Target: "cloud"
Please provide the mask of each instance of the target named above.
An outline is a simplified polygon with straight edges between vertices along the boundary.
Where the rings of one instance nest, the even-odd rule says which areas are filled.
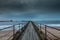
[[[17,20],[15,19],[19,20],[22,19],[20,20],[24,19],[28,20],[26,19],[39,20],[52,20],[50,19],[55,20],[57,20],[55,19],[60,20],[59,17],[60,19],[60,13],[59,15],[60,11],[59,13],[57,9],[59,9],[60,7],[60,1],[55,0],[57,1],[53,0],[0,0],[0,19],[12,19]],[[56,10],[55,11],[55,9],[56,9]]]
[[[5,7],[14,8],[15,10],[15,8],[23,10],[21,9],[25,10],[24,9],[26,10],[27,9],[41,9],[42,7],[42,9],[46,8],[51,9],[59,9],[60,7],[60,0],[0,0],[0,7],[3,7],[1,6]]]
[[[0,15],[0,19],[8,19],[21,20],[30,20],[28,19],[37,20],[60,20],[60,15],[58,11],[58,13],[56,12],[43,12],[33,11],[35,12],[31,11],[21,12],[12,11],[12,13],[10,10],[10,13],[4,12],[4,13]],[[7,13],[7,14],[6,15],[6,13]]]

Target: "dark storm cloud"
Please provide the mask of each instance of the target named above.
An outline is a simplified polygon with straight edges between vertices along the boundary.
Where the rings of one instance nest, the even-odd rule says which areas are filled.
[[[25,18],[29,19],[30,18],[34,20],[36,19],[39,20],[48,20],[46,19],[51,20],[57,20],[55,19],[60,20],[59,17],[60,19],[60,13],[59,15],[60,11],[59,13],[57,9],[59,9],[60,7],[60,0],[0,0],[0,19],[18,19],[16,20],[23,19],[27,19]],[[52,10],[53,10],[53,11],[52,12]],[[56,11],[55,12],[55,10],[56,10]]]
[[[34,9],[38,8],[37,9],[41,8],[39,9],[43,8],[42,9],[48,8],[51,9],[59,9],[60,7],[60,0],[0,0],[0,7],[4,6],[3,7],[13,8],[16,9],[14,8],[23,9],[24,10],[25,8],[25,10],[28,9],[34,8]]]

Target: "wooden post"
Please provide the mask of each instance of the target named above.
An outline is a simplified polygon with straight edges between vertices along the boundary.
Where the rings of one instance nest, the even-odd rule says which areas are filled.
[[[20,23],[19,25],[19,32],[20,30]]]
[[[15,25],[13,25],[13,39],[15,35]]]
[[[39,31],[41,31],[41,24],[39,24]]]
[[[45,24],[45,40],[47,40],[47,26]]]
[[[40,25],[40,32],[41,30],[41,23]]]

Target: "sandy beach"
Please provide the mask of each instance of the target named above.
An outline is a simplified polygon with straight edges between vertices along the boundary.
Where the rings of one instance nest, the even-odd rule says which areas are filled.
[[[11,37],[13,35],[13,31],[11,30],[0,31],[0,40],[8,40],[8,39],[11,40],[13,37]],[[51,32],[54,35],[60,38],[60,31],[58,31],[54,29],[51,29],[51,28],[47,28],[47,31]],[[60,39],[58,39],[47,32],[47,34],[52,40],[60,40]],[[43,30],[44,29],[44,27],[42,27],[42,30],[45,33],[45,30]],[[50,39],[47,37],[48,39]],[[59,28],[60,29],[60,28]],[[11,37],[11,38],[10,37]],[[9,38],[10,38],[10,39]]]
[[[8,31],[6,30],[6,31],[0,31],[0,40],[8,40],[10,38],[10,39],[13,38],[11,37],[13,34],[12,30],[8,30]],[[10,37],[11,37],[11,38]]]
[[[48,30],[47,34],[49,37],[49,38],[47,37],[49,40],[50,37],[51,39],[54,40],[60,40],[59,37],[60,39],[60,31],[59,31],[55,29],[47,28],[47,32]],[[42,30],[45,34],[45,30],[43,30],[44,28],[42,26]],[[49,34],[52,33],[54,35]],[[56,37],[52,36],[55,35]],[[56,38],[57,36],[59,38]],[[60,28],[59,27],[59,29],[60,29]],[[49,32],[51,33],[48,33]]]

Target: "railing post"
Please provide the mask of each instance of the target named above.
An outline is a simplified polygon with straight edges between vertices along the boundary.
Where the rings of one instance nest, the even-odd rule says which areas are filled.
[[[41,23],[40,25],[40,32],[41,30]]]
[[[45,40],[47,40],[47,26],[45,24]]]
[[[20,22],[19,24],[19,32],[20,30]]]
[[[39,24],[39,31],[41,31],[41,24]]]
[[[15,35],[15,25],[13,25],[13,39]]]

